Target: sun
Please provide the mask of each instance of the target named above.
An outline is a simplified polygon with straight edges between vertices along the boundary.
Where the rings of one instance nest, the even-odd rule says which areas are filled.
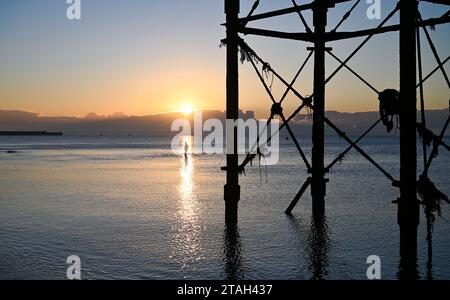
[[[180,110],[180,112],[181,112],[186,115],[188,115],[192,113],[193,111],[193,109],[191,105],[183,105]]]

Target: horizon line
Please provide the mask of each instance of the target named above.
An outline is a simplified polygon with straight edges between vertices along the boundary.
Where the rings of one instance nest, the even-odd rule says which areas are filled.
[[[98,119],[107,118],[114,118],[114,115],[119,114],[123,114],[123,118],[138,117],[145,117],[162,115],[167,114],[178,113],[182,114],[186,112],[174,110],[158,112],[154,113],[149,113],[140,115],[128,114],[124,112],[117,111],[112,113],[106,114],[100,114],[96,112],[92,111],[87,113],[83,115],[61,115],[63,114],[55,115],[45,115],[42,113],[27,110],[19,109],[6,109],[0,108],[0,112],[18,112],[25,113],[34,114],[38,117],[47,118],[69,118],[86,119],[90,114],[94,114],[100,118]],[[349,114],[378,112],[377,110],[355,111],[341,111],[332,109],[330,110],[326,110],[326,112],[335,112]],[[226,112],[226,109],[194,109],[191,113],[202,111],[218,111],[224,113]],[[450,107],[443,107],[441,108],[426,109],[426,111],[448,110]],[[240,109],[243,113],[252,112],[256,115],[255,110]],[[416,111],[420,111],[419,107]]]

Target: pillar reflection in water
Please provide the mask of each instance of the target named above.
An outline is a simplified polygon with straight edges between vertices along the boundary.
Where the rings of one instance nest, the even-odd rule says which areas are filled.
[[[306,253],[307,265],[308,269],[311,274],[310,279],[317,280],[325,279],[328,274],[329,258],[329,252],[332,245],[329,236],[329,229],[324,216],[315,218],[313,216],[309,224],[305,224],[292,216],[287,216],[291,224],[294,236],[299,239],[298,241],[298,245],[304,247],[304,253]],[[302,264],[305,258],[303,254],[301,250],[298,251],[302,254],[299,258],[299,264]]]
[[[307,234],[306,239],[307,244],[308,248],[307,251],[308,255],[309,263],[308,267],[312,275],[311,279],[318,280],[324,279],[328,274],[329,259],[330,241],[328,233],[328,226],[326,221],[326,217],[320,217],[318,218],[312,218],[311,223],[310,229]]]
[[[224,264],[224,271],[226,280],[239,280],[244,279],[244,274],[242,266],[241,254],[242,250],[241,242],[239,232],[238,226],[226,226],[224,232],[224,239],[223,253],[222,257]]]
[[[399,270],[397,274],[397,279],[402,280],[416,280],[420,279],[420,276],[418,270],[417,259],[417,255],[413,255],[415,256],[402,256],[400,257]]]

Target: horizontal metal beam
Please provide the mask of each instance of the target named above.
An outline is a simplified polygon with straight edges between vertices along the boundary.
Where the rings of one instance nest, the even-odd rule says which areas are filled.
[[[310,42],[314,42],[314,33],[307,33],[301,32],[297,33],[276,31],[263,29],[253,28],[249,28],[240,28],[238,32],[248,35],[253,35],[276,38]],[[325,34],[326,41],[334,41],[338,40],[354,38],[366,36],[374,34],[379,34],[398,31],[400,29],[400,25],[390,25],[379,28],[375,28],[357,31],[349,32],[330,32]],[[432,18],[418,22],[417,26],[420,27],[438,25],[443,24],[450,23],[450,16],[448,11],[444,16],[437,18]]]
[[[372,34],[378,34],[397,31],[400,29],[400,25],[390,25],[379,28],[369,29],[351,32],[331,32],[326,34],[327,41],[333,41],[353,38],[371,35]],[[450,17],[447,12],[444,16],[437,18],[432,18],[418,22],[417,26],[420,27],[430,26],[443,24],[450,23]]]
[[[258,14],[247,17],[241,18],[240,17],[239,21],[244,24],[250,21],[265,19],[273,17],[280,16],[293,13],[297,13],[302,11],[311,9],[314,7],[314,3],[309,3],[307,4],[299,5],[287,8],[272,11]],[[328,0],[326,4],[328,8],[329,7],[334,7],[336,3],[337,4],[352,1],[354,0]]]
[[[314,34],[312,33],[302,33],[304,32],[296,33],[282,32],[278,31],[262,29],[255,28],[251,28],[245,27],[247,28],[242,28],[238,31],[246,35],[255,35],[260,36],[277,38],[294,40],[301,41],[313,42],[314,38]]]

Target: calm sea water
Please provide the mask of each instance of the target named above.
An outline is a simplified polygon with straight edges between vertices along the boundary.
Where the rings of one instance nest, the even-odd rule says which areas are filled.
[[[0,279],[65,279],[68,255],[77,255],[81,258],[83,279],[307,279],[315,278],[336,279],[366,279],[366,260],[369,255],[381,256],[383,279],[395,279],[399,270],[397,207],[391,203],[400,194],[381,173],[353,151],[329,173],[325,223],[315,224],[311,219],[311,199],[308,191],[289,218],[283,213],[308,175],[292,143],[282,140],[280,164],[260,169],[257,163],[241,177],[242,197],[240,203],[238,232],[225,231],[223,219],[224,213],[223,190],[225,175],[219,168],[224,165],[224,156],[192,155],[186,159],[171,152],[168,138],[135,137],[0,137]],[[418,271],[420,278],[450,279],[450,206],[444,205],[442,216],[435,225],[432,271],[427,269],[427,250],[423,212],[419,229]],[[394,137],[369,137],[361,146],[398,179],[398,139]],[[431,178],[443,192],[450,194],[450,154],[443,149],[431,169]],[[330,137],[327,144],[327,162],[346,147],[345,141]],[[306,139],[301,140],[308,150],[311,145]],[[19,151],[8,154],[7,150]]]

